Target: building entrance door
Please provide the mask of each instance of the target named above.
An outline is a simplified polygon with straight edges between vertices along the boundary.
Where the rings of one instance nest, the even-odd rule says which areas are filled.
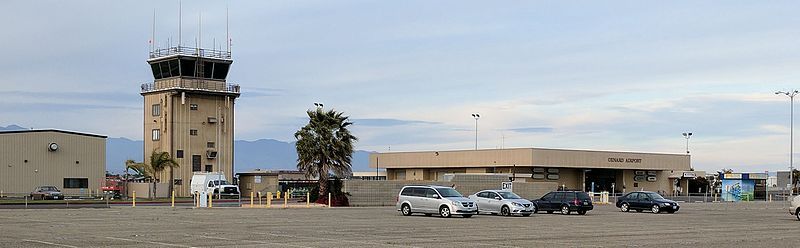
[[[612,184],[616,183],[616,171],[608,169],[592,169],[586,171],[585,176],[585,192],[599,192],[606,191],[611,192],[612,188]]]

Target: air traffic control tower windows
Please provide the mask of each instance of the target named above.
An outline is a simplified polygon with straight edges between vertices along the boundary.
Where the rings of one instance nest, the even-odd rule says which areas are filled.
[[[198,63],[198,58],[188,57],[190,58],[183,57],[179,58],[172,58],[156,62],[151,62],[151,68],[154,78],[158,80],[159,79],[182,76],[218,80],[225,80],[229,71],[230,63],[223,61],[206,60],[200,59]]]

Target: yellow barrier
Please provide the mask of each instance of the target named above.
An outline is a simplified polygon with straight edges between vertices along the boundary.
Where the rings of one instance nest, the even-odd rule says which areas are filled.
[[[288,208],[288,190],[285,195],[284,193],[284,208]]]
[[[213,204],[213,194],[214,196],[213,192],[209,194],[208,203],[208,208],[212,208]]]
[[[254,204],[254,192],[251,191],[250,194],[250,207],[253,208]]]
[[[175,206],[175,192],[173,189],[171,199],[171,207],[174,208]]]
[[[281,192],[279,191],[277,191],[276,195],[276,199],[280,199],[281,197]]]
[[[136,204],[136,191],[133,191],[132,194],[133,195],[132,208],[135,208]]]
[[[195,196],[194,200],[195,204],[195,207],[198,208],[200,207],[200,203],[199,192],[195,192]]]
[[[310,208],[310,192],[307,192],[307,198],[306,196],[307,202],[307,208]]]
[[[260,206],[262,206],[262,196],[261,192],[256,193],[258,194],[259,207]]]
[[[328,193],[328,206],[330,209],[331,205],[331,193]]]
[[[271,208],[272,194],[272,192],[268,192],[267,195],[267,207],[270,208]]]

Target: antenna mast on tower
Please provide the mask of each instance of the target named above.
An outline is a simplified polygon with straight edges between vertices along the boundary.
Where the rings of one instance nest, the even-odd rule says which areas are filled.
[[[182,5],[181,0],[179,0],[179,11],[178,15],[179,19],[178,32],[178,48],[180,51],[180,47],[182,43]]]

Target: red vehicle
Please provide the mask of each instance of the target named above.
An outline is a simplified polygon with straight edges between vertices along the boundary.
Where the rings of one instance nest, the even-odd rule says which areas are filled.
[[[109,196],[112,199],[117,199],[121,197],[122,193],[125,189],[124,180],[118,176],[107,176],[106,178],[105,185],[101,187],[101,189],[105,195]]]

